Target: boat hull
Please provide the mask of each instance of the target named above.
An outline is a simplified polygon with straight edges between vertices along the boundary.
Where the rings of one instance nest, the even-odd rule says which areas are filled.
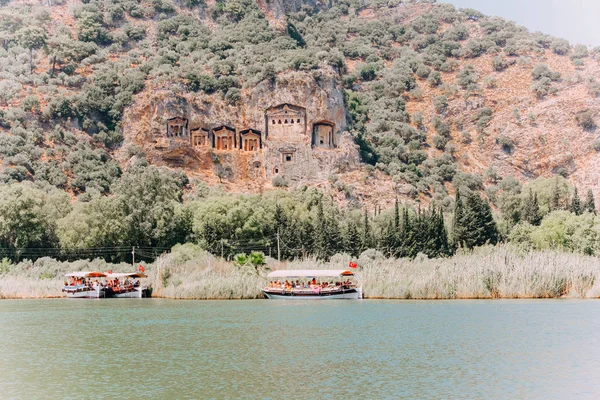
[[[85,288],[72,288],[64,288],[63,290],[66,294],[67,298],[105,298],[107,293],[101,288],[93,288],[89,289]]]
[[[151,297],[152,289],[144,287],[145,288],[134,288],[133,290],[116,292],[109,288],[107,291],[107,298],[140,298]]]
[[[354,289],[350,289],[343,291],[338,291],[332,292],[322,291],[319,293],[315,293],[287,291],[273,291],[263,290],[264,295],[269,299],[280,300],[324,300],[347,299],[362,299],[362,288],[356,288]]]

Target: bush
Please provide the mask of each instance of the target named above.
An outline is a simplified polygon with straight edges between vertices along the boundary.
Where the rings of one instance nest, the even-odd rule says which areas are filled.
[[[503,71],[504,70],[509,67],[509,62],[504,58],[500,56],[497,56],[492,59],[492,65],[493,69],[499,72]]]
[[[537,80],[532,84],[530,88],[537,98],[542,99],[547,95],[556,93],[558,90],[556,87],[552,86],[552,82],[550,78],[544,77],[538,80]]]
[[[124,31],[129,39],[136,41],[139,41],[145,38],[146,34],[146,29],[144,26],[140,25],[134,25],[128,24],[124,27]]]
[[[487,39],[479,40],[481,39],[471,39],[466,45],[464,49],[464,56],[468,58],[475,58],[480,56],[486,53],[494,44],[493,42]]]
[[[488,125],[492,118],[493,113],[492,109],[488,107],[484,107],[477,112],[472,119],[476,123],[478,132],[482,132],[484,128]]]
[[[570,49],[570,45],[568,41],[563,39],[556,39],[551,43],[550,48],[555,54],[560,55],[565,55],[569,53]]]
[[[438,134],[449,138],[451,130],[449,126],[442,121],[441,119],[436,116],[432,119],[432,123]]]
[[[476,83],[479,77],[477,73],[472,65],[466,65],[457,75],[457,81],[460,87],[465,90],[473,91],[478,89],[479,87]]]
[[[100,12],[83,11],[78,16],[78,26],[77,33],[79,40],[86,42],[93,42],[101,45],[110,44],[112,40],[111,34],[110,33],[103,23],[103,17]]]
[[[600,97],[600,84],[595,78],[591,77],[587,80],[586,87],[587,85],[588,94],[593,97],[596,98],[596,97]]]
[[[534,80],[540,80],[544,78],[547,78],[553,81],[558,81],[561,76],[559,72],[554,72],[550,70],[547,64],[540,63],[533,68],[531,73]]]
[[[371,81],[375,79],[376,75],[376,73],[375,66],[371,64],[367,64],[361,69],[360,74],[362,80],[365,81]]]
[[[274,187],[288,187],[289,185],[289,183],[285,177],[281,176],[276,176],[272,178],[272,183]]]
[[[482,13],[476,10],[469,8],[461,8],[459,11],[464,14],[467,18],[468,19],[473,21],[477,21],[485,17],[486,16]]]
[[[592,111],[590,110],[586,110],[579,112],[576,116],[576,118],[577,124],[585,130],[592,130],[596,128],[596,124],[594,120]]]
[[[495,76],[491,75],[484,78],[483,83],[484,87],[491,89],[497,88],[497,79]]]
[[[500,145],[501,146],[503,151],[507,153],[512,153],[512,151],[514,147],[514,143],[511,139],[504,136],[502,136],[496,139],[496,143]]]
[[[440,72],[436,71],[433,71],[429,76],[427,80],[428,84],[432,87],[436,87],[440,86],[443,82],[442,83],[442,78]]]
[[[433,98],[433,104],[435,109],[438,114],[440,114],[446,111],[448,104],[446,96],[442,95],[443,96],[437,96]]]
[[[465,131],[464,130],[461,134],[461,142],[464,144],[469,144],[472,142],[472,138],[470,133]]]
[[[433,143],[436,148],[440,150],[443,150],[448,142],[449,141],[446,137],[439,135],[434,135],[433,139]]]

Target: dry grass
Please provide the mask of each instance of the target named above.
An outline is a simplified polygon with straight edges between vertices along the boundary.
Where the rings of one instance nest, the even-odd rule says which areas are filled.
[[[385,259],[373,251],[366,252],[359,260],[359,267],[356,273],[362,283],[366,298],[417,299],[557,298],[562,297],[585,298],[600,298],[600,259],[576,254],[551,251],[522,252],[507,246],[481,248],[470,254],[460,254],[448,259],[430,259],[419,257],[414,260]],[[154,288],[154,296],[178,299],[239,299],[262,298],[261,289],[267,281],[266,275],[268,268],[257,271],[252,267],[236,267],[232,263],[218,259],[190,244],[176,247],[173,252],[146,266],[148,281]],[[82,270],[93,265],[100,269],[99,261],[83,262],[77,263],[56,263],[57,276],[41,278],[30,272],[37,267],[29,267],[29,274],[20,273],[18,266],[12,266],[9,273],[0,278],[0,298],[33,298],[62,296],[61,290],[63,269]],[[337,255],[328,263],[309,260],[278,264],[275,260],[269,260],[269,267],[275,269],[346,269],[349,260],[348,256]],[[110,266],[115,271],[131,270],[130,266],[122,265]],[[46,269],[50,269],[48,259],[45,263]]]

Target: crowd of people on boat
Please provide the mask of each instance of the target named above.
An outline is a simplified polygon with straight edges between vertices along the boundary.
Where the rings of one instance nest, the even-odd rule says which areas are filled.
[[[99,281],[98,279],[94,280],[87,278],[83,278],[71,277],[69,280],[64,282],[64,286],[83,287],[94,288],[94,289],[99,287],[104,288],[112,288],[114,289],[119,288],[126,289],[130,289],[134,287],[138,287],[140,283],[138,279],[132,278],[133,279],[126,278],[124,282],[121,282],[118,278],[107,280],[104,282]]]
[[[318,282],[314,277],[311,281],[301,282],[298,280],[294,281],[292,280],[291,282],[287,280],[283,281],[270,281],[268,287],[274,289],[283,289],[287,291],[295,289],[310,289],[314,290],[319,289],[328,289],[339,288],[346,289],[350,288],[353,284],[349,279],[345,281],[326,282]]]

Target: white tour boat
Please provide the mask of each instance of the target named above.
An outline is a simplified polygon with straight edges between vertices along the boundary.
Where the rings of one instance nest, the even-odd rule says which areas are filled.
[[[93,271],[91,272],[82,271],[70,273],[65,275],[69,280],[61,290],[66,293],[68,298],[102,298],[106,297],[105,289],[101,282],[97,278],[105,278],[107,274],[100,272]],[[93,282],[91,278],[96,278]]]
[[[106,275],[107,283],[105,289],[106,297],[115,298],[136,298],[151,297],[152,288],[147,286],[142,285],[141,278],[147,278],[146,274],[139,272],[133,273],[110,273]]]
[[[356,283],[354,272],[347,270],[278,270],[267,274],[270,281],[269,285],[262,290],[265,296],[270,299],[362,299],[362,286]]]

